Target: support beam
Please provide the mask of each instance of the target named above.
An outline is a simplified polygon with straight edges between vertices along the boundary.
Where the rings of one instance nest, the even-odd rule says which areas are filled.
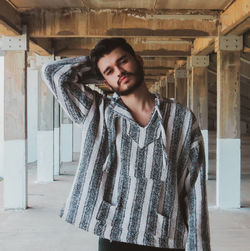
[[[4,174],[4,83],[3,85],[4,81],[4,53],[1,52],[0,55],[0,180],[3,178]]]
[[[0,18],[1,22],[0,29],[0,34],[3,34],[9,27],[12,31],[13,30],[19,34],[21,34],[22,30],[22,19],[20,13],[11,6],[10,4],[3,0],[0,0]]]
[[[53,137],[53,114],[54,110],[53,105],[53,96],[51,92],[47,86],[42,79],[39,73],[38,104],[38,121],[37,144],[37,159],[38,157],[37,164],[37,182],[41,183],[52,182],[54,179],[53,161],[54,156],[53,151],[54,144]],[[46,57],[48,61],[51,59]],[[41,70],[41,65],[39,65],[39,66]],[[38,65],[38,60],[37,63]]]
[[[61,109],[60,112],[60,117],[61,121],[60,130],[60,154],[61,162],[72,162],[73,158],[73,126],[72,122],[65,112]]]
[[[131,14],[121,11],[112,10],[100,11],[84,11],[65,14],[65,9],[61,9],[57,10],[37,10],[26,13],[26,15],[32,37],[105,37],[114,37],[118,36],[127,37],[150,37],[154,36],[183,37],[210,36],[217,36],[217,18],[203,19],[202,15],[198,18],[195,16],[189,15],[187,19],[186,17],[181,15],[171,16],[171,22],[168,15],[147,15],[147,17]]]
[[[214,38],[209,37],[207,38],[196,38],[193,43],[193,46],[192,55],[207,55],[213,52],[214,48],[214,44],[215,40]]]
[[[240,122],[240,51],[224,51],[218,46],[217,57],[217,163],[216,161],[217,175],[216,181],[217,187],[217,198],[216,203],[219,208],[240,208],[241,158]]]
[[[18,36],[22,34],[22,18],[19,12],[14,9],[10,4],[3,0],[0,0],[0,33],[1,35],[10,36]],[[30,51],[32,51],[40,55],[49,55],[50,52],[51,54],[51,41],[47,39],[43,41],[37,41],[30,37],[29,42],[29,47]]]
[[[27,209],[27,171],[26,167],[27,163],[27,127],[26,129],[27,121],[27,67],[27,51],[22,51],[16,52],[7,51],[5,55],[4,84],[4,209]]]
[[[230,33],[236,26],[238,26],[248,18],[249,18],[250,14],[250,7],[249,0],[236,0],[227,10],[220,15],[220,19],[221,29],[221,35],[226,35]],[[236,34],[239,35],[241,34]]]
[[[185,106],[187,106],[187,73],[185,69],[176,69],[174,74],[175,78],[175,97],[178,102]]]
[[[173,75],[167,75],[167,79],[168,91],[168,96],[166,97],[171,98],[175,98],[175,81]]]
[[[191,56],[191,62],[192,74],[190,86],[190,108],[194,113],[197,119],[201,129],[203,136],[205,149],[206,161],[206,177],[208,180],[209,162],[208,139],[208,82],[207,67],[209,63],[209,56]]]
[[[28,108],[27,117],[28,132],[27,130],[28,136],[28,163],[31,163],[37,161],[37,133],[38,123],[37,125],[38,119],[38,90],[39,74],[40,74],[37,68],[33,67],[34,65],[30,64],[32,66],[27,68],[27,86],[28,84],[27,93],[27,104]]]
[[[60,107],[58,102],[53,97],[54,107],[54,150],[54,175],[60,175]]]
[[[167,39],[160,37],[155,38],[128,38],[126,39],[137,53],[138,54],[144,56],[162,56],[179,55],[184,56],[190,54],[192,42],[187,40]],[[96,44],[101,38],[92,38],[86,37],[88,38],[79,38],[57,39],[54,40],[55,55],[60,56],[66,56],[89,55],[91,49],[93,49]]]

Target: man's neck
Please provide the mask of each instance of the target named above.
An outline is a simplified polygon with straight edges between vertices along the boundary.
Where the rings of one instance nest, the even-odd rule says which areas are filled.
[[[121,96],[121,98],[124,104],[128,107],[132,114],[145,113],[150,113],[153,111],[155,104],[155,96],[151,93],[148,90],[145,83],[143,82],[134,92],[126,96]]]

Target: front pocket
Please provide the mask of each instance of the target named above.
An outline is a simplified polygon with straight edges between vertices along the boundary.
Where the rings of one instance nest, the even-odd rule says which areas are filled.
[[[108,202],[103,200],[100,206],[97,214],[96,219],[106,224],[111,225],[114,218],[117,207],[117,206],[112,204]]]

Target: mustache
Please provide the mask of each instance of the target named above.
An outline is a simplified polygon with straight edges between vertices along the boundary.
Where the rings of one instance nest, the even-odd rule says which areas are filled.
[[[121,83],[121,79],[124,77],[129,76],[135,76],[136,74],[129,72],[125,72],[121,73],[121,74],[117,82],[117,83],[119,87]]]

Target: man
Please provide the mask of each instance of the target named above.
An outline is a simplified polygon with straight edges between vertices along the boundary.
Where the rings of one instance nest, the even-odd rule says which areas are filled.
[[[82,149],[78,169],[68,198],[61,212],[62,219],[80,228],[93,233],[99,236],[99,250],[107,251],[114,250],[180,250],[193,251],[210,250],[209,229],[206,192],[205,161],[202,135],[194,115],[190,110],[179,104],[168,99],[164,99],[155,94],[149,92],[144,81],[143,62],[141,58],[137,56],[131,46],[123,38],[111,38],[100,41],[91,52],[90,58],[84,57],[65,59],[43,66],[43,78],[59,102],[74,122],[82,125]],[[103,96],[87,87],[86,83],[94,83],[102,81],[117,94],[112,98]]]

